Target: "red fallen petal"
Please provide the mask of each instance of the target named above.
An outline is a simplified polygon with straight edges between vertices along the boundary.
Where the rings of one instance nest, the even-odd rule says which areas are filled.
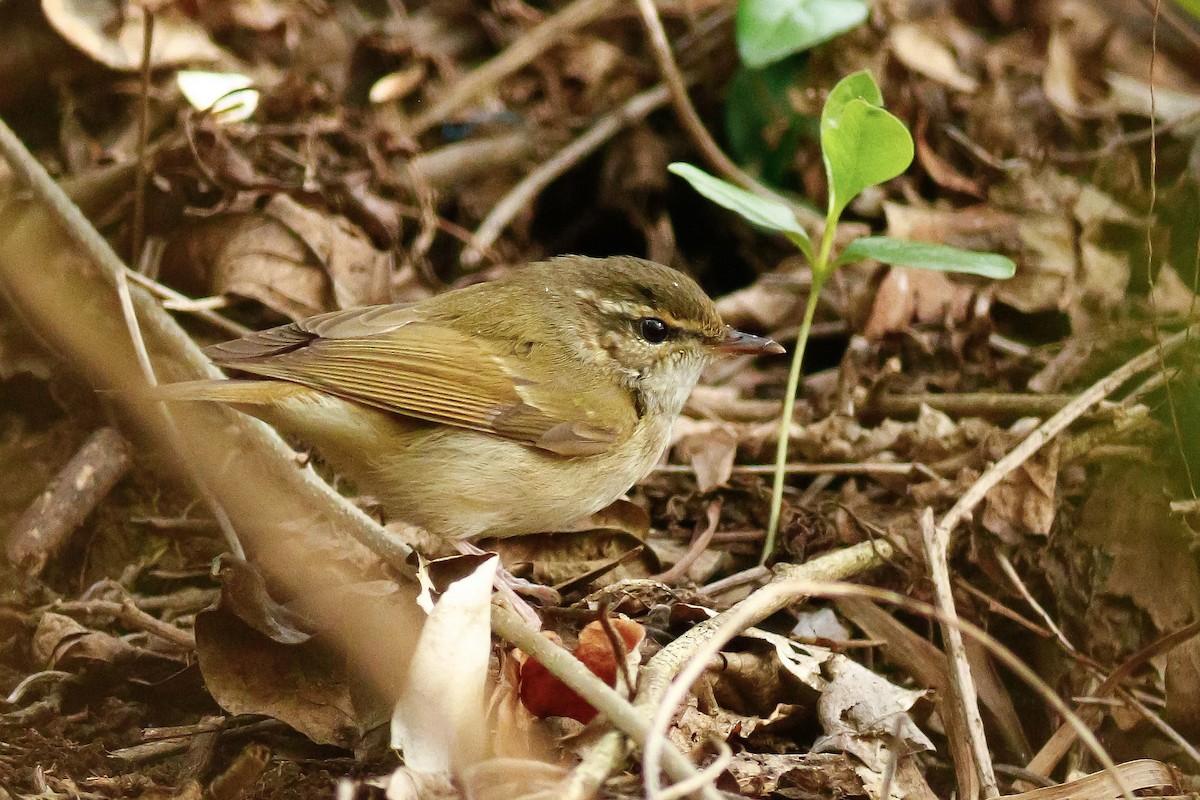
[[[537,717],[560,716],[572,718],[586,724],[598,714],[594,708],[531,657],[527,657],[521,666],[520,677],[520,698],[527,709]],[[608,635],[597,620],[588,624],[580,633],[579,642],[574,653],[591,671],[611,686],[615,686],[617,669],[615,656]],[[645,637],[644,627],[630,620],[618,618],[611,621],[613,626],[625,645],[626,652],[633,652]]]

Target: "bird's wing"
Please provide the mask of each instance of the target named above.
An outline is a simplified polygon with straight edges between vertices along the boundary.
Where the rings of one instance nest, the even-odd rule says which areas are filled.
[[[206,350],[219,366],[304,385],[359,403],[432,422],[494,434],[564,456],[594,455],[605,452],[630,436],[638,416],[632,397],[618,386],[597,386],[555,378],[562,366],[542,359],[536,344],[526,353],[504,352],[497,343],[464,334],[444,324],[422,319],[418,311],[394,307],[375,307],[328,314],[254,334]]]

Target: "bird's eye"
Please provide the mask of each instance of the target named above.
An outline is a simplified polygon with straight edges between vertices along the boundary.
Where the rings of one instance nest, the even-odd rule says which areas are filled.
[[[646,341],[652,344],[658,344],[664,342],[668,337],[670,330],[667,324],[660,319],[653,317],[647,317],[641,319],[639,323],[639,331],[642,338]]]

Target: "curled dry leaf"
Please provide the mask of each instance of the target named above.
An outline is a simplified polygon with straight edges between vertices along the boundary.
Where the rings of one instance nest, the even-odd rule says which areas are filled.
[[[143,7],[141,3],[116,0],[42,0],[42,9],[51,25],[69,42],[90,58],[113,70],[133,72],[141,68],[143,46]],[[187,18],[177,6],[168,4],[155,10],[150,60],[153,67],[220,61],[229,58],[211,40],[205,30]]]
[[[295,645],[282,644],[267,637],[230,612],[222,609],[211,609],[197,615],[195,625],[198,660],[206,687],[218,704],[230,714],[262,714],[282,721],[315,742],[349,748],[357,741],[359,732],[358,718],[351,695],[343,662],[328,647],[313,641]]]
[[[35,660],[46,668],[68,670],[98,664],[111,664],[119,659],[132,656],[137,650],[121,639],[106,633],[89,629],[70,617],[60,614],[49,612],[41,616],[32,639],[32,653]]]
[[[481,760],[486,746],[485,727],[479,724],[485,715],[484,698],[491,643],[490,616],[491,591],[498,564],[496,556],[484,559],[469,574],[451,584],[432,607],[416,645],[409,671],[391,717],[391,745],[403,753],[405,773],[426,776],[451,776]]]
[[[277,602],[270,596],[262,575],[248,562],[226,555],[221,560],[219,575],[221,586],[220,606],[234,614],[251,627],[276,642],[289,645],[300,644],[310,639],[312,635],[303,630],[311,627],[311,623],[295,612]]]
[[[539,662],[526,656],[522,661],[520,672],[520,695],[522,702],[529,711],[539,718],[554,716],[567,717],[586,724],[597,715],[597,711],[582,698],[553,675]],[[592,621],[580,631],[578,642],[573,654],[587,667],[610,686],[617,687],[618,655],[614,650],[612,641],[600,621]],[[611,618],[612,627],[620,637],[626,653],[626,665],[631,676],[636,675],[636,667],[640,660],[640,645],[645,636],[645,629],[639,624],[623,617]],[[545,632],[549,639],[559,639],[551,632]]]
[[[731,475],[737,449],[738,441],[731,425],[715,420],[693,420],[687,417],[679,417],[672,431],[675,451],[680,459],[691,465],[695,473],[699,492],[706,493],[726,483]]]
[[[1028,534],[1046,536],[1050,533],[1056,510],[1055,495],[1058,476],[1060,441],[1056,439],[1017,469],[1007,474],[986,496],[986,505],[982,518],[983,526],[1010,544],[1016,543],[1020,536]]]
[[[895,267],[889,269],[878,289],[863,335],[870,339],[877,339],[887,334],[908,330],[911,324],[928,324],[942,321],[950,328],[968,320],[973,292],[969,287],[957,284],[941,272]]]
[[[829,680],[818,703],[818,713],[826,735],[813,744],[816,752],[837,749],[853,754],[875,773],[883,774],[894,752],[905,753],[936,750],[932,743],[906,713],[926,692],[902,689],[853,661],[845,657],[831,659],[824,669]]]
[[[961,69],[953,51],[944,39],[946,24],[953,24],[953,19],[939,19],[935,24],[900,23],[892,27],[887,37],[892,51],[901,62],[912,71],[925,76],[952,90],[971,93],[975,92],[979,86],[978,80]]]
[[[300,319],[334,309],[384,303],[390,299],[391,257],[373,247],[363,233],[344,219],[309,209],[280,194],[268,203],[264,213],[230,213],[201,220],[185,228],[169,244],[162,261],[163,277],[185,292],[201,295],[228,294],[250,298],[291,319]]]

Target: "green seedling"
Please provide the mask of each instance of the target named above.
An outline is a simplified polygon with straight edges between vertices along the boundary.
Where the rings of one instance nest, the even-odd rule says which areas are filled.
[[[870,258],[891,265],[971,274],[996,279],[1007,279],[1015,273],[1015,262],[1003,256],[881,236],[860,238],[849,243],[836,256],[832,251],[837,224],[846,206],[864,189],[887,181],[903,173],[913,161],[913,139],[903,123],[883,108],[881,90],[867,70],[844,77],[831,91],[822,110],[819,135],[828,186],[828,201],[824,230],[817,247],[787,205],[758,196],[712,176],[688,163],[672,163],[668,170],[688,181],[693,188],[710,200],[737,213],[758,228],[783,235],[802,252],[812,267],[812,284],[792,360],[782,414],[773,477],[773,492],[765,544],[760,563],[765,563],[774,550],[780,520],[790,424],[801,373],[801,366],[819,295],[830,275],[841,265]]]

